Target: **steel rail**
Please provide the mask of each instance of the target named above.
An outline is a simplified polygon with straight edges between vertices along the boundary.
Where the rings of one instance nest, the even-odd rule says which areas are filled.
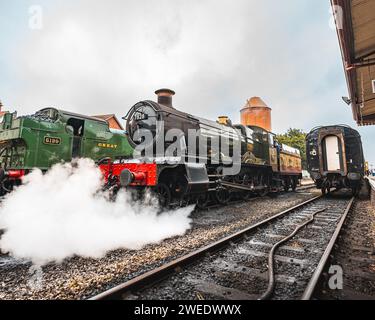
[[[181,269],[181,267],[188,265],[196,261],[200,258],[210,253],[215,252],[224,247],[244,237],[246,234],[255,230],[259,227],[263,226],[270,222],[288,214],[309,204],[323,197],[319,195],[274,215],[268,218],[221,239],[217,241],[172,261],[136,277],[110,289],[92,297],[88,300],[98,300],[121,299],[122,294],[145,287],[159,281],[168,275],[173,273]]]
[[[264,300],[269,299],[272,295],[273,294],[276,283],[275,277],[274,262],[274,255],[277,248],[281,246],[284,243],[291,239],[303,228],[314,221],[317,214],[325,211],[328,208],[324,208],[316,211],[310,215],[309,219],[308,219],[301,224],[296,227],[293,232],[282,239],[272,246],[271,250],[268,257],[268,273],[269,281],[268,286],[265,292],[257,299],[260,300]]]
[[[343,226],[347,216],[354,203],[355,197],[353,197],[350,201],[346,208],[344,213],[339,222],[322,256],[313,275],[310,280],[302,296],[301,300],[310,300],[316,288],[322,273],[328,261],[330,255],[332,251],[334,245]]]

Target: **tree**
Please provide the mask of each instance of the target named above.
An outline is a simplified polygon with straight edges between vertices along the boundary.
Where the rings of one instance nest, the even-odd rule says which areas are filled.
[[[277,135],[277,139],[279,143],[282,143],[298,149],[299,149],[301,153],[302,163],[302,168],[306,170],[306,143],[305,141],[306,137],[306,133],[301,130],[302,129],[289,128],[287,132],[285,134],[281,134]]]

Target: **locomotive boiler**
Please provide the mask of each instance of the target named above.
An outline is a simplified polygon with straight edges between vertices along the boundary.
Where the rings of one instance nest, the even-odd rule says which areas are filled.
[[[358,194],[362,184],[365,171],[363,151],[360,134],[355,130],[348,126],[344,125],[332,125],[319,127],[312,129],[306,137],[307,162],[308,170],[317,187],[325,194],[330,192],[332,188],[340,189],[345,188],[351,189],[354,195]]]
[[[108,161],[100,167],[111,188],[132,187],[137,189],[150,188],[158,194],[162,205],[193,201],[204,207],[210,199],[222,204],[227,203],[232,196],[246,198],[255,193],[264,195],[270,192],[276,192],[283,188],[287,190],[291,187],[295,189],[301,176],[301,159],[298,149],[278,144],[273,133],[256,126],[234,125],[225,116],[216,121],[207,120],[178,110],[172,105],[172,96],[176,93],[169,89],[161,89],[155,92],[159,101],[140,101],[131,108],[125,117],[129,142],[135,150],[135,158],[131,160]],[[238,168],[232,172],[228,168]]]

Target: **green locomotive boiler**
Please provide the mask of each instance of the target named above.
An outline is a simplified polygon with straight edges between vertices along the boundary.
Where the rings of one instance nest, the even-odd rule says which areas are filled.
[[[96,161],[108,157],[113,159],[126,157],[132,155],[133,149],[129,144],[125,131],[111,129],[106,121],[101,119],[73,113],[53,108],[44,108],[31,115],[17,117],[16,113],[5,113],[0,124],[0,192],[5,193],[21,182],[22,177],[35,167],[45,171],[58,162],[70,162],[73,158],[84,157],[90,158]]]

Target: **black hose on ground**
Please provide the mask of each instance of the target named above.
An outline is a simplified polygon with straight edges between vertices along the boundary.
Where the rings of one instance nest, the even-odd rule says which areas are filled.
[[[268,261],[268,277],[269,279],[268,288],[258,300],[265,300],[270,298],[274,290],[275,285],[274,264],[274,253],[277,248],[283,243],[294,237],[299,230],[310,223],[314,220],[316,214],[320,213],[326,210],[328,208],[323,208],[325,209],[318,210],[311,214],[310,219],[306,221],[302,224],[298,226],[297,227],[292,233],[281,240],[274,245],[271,250],[269,254]]]

